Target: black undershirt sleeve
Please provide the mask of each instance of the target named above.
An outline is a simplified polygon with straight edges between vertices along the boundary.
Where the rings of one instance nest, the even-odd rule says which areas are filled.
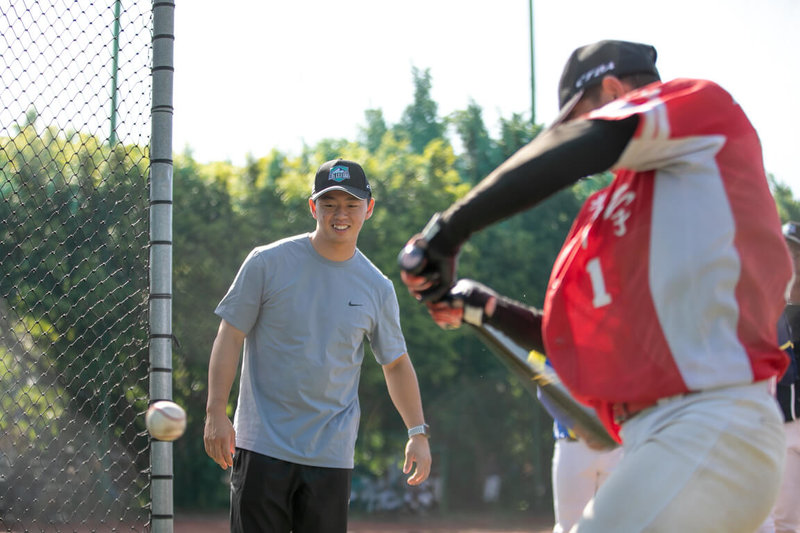
[[[442,214],[443,225],[438,246],[444,251],[455,251],[473,233],[535,205],[551,195],[585,177],[608,170],[617,162],[633,135],[638,124],[638,115],[619,120],[574,120],[545,131],[499,166],[464,197]]]
[[[527,351],[536,350],[544,354],[544,346],[542,334],[542,311],[502,296],[498,295],[496,308],[492,316],[483,318],[485,323],[498,329]]]

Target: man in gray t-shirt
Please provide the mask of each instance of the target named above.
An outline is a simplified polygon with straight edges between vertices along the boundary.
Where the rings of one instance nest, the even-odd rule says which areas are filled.
[[[363,169],[355,162],[338,159],[323,164],[317,172],[309,207],[317,222],[315,232],[290,237],[253,250],[244,261],[232,285],[214,312],[222,319],[209,362],[209,391],[204,439],[207,454],[224,469],[231,467],[231,531],[312,532],[345,533],[355,443],[359,420],[358,386],[366,339],[382,367],[391,399],[409,430],[404,469],[412,486],[423,482],[430,473],[431,458],[417,378],[401,332],[397,300],[392,283],[356,248],[358,233],[373,211],[374,201]],[[226,407],[243,347],[244,352],[237,405],[233,425],[226,414]]]

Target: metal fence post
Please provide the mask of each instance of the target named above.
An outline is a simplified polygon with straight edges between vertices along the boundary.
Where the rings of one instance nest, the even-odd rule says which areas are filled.
[[[150,293],[149,301],[150,321],[150,401],[172,399],[172,247],[172,149],[174,16],[175,2],[170,0],[153,0],[153,19],[152,106],[151,110],[152,128],[150,155]],[[172,443],[151,440],[151,524],[153,533],[171,533],[173,529],[173,476]]]

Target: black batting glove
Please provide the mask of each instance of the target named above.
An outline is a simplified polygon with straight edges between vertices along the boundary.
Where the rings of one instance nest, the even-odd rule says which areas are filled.
[[[473,325],[479,326],[483,325],[485,320],[487,311],[486,306],[490,299],[497,298],[497,293],[490,288],[476,281],[469,279],[460,279],[452,288],[448,294],[448,298],[454,302],[462,301],[463,309],[463,321]]]
[[[460,246],[454,245],[448,242],[444,234],[441,217],[438,212],[430,220],[421,233],[410,241],[401,251],[398,257],[398,262],[401,268],[408,276],[403,276],[403,280],[413,295],[422,302],[438,302],[445,298],[454,281],[457,267],[457,260]],[[422,282],[409,276],[423,278]]]
[[[497,294],[489,288],[477,282],[467,279],[461,279],[454,285],[441,301],[433,303],[425,302],[430,314],[433,319],[441,328],[449,330],[459,328],[464,321],[475,326],[482,326],[495,311],[497,303]]]

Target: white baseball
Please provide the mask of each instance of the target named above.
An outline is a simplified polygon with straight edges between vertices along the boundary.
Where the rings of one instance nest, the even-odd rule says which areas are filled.
[[[171,401],[162,400],[153,403],[149,408],[146,414],[145,421],[147,429],[151,436],[156,439],[162,441],[173,441],[180,437],[184,432],[186,427],[186,414],[183,408]]]

